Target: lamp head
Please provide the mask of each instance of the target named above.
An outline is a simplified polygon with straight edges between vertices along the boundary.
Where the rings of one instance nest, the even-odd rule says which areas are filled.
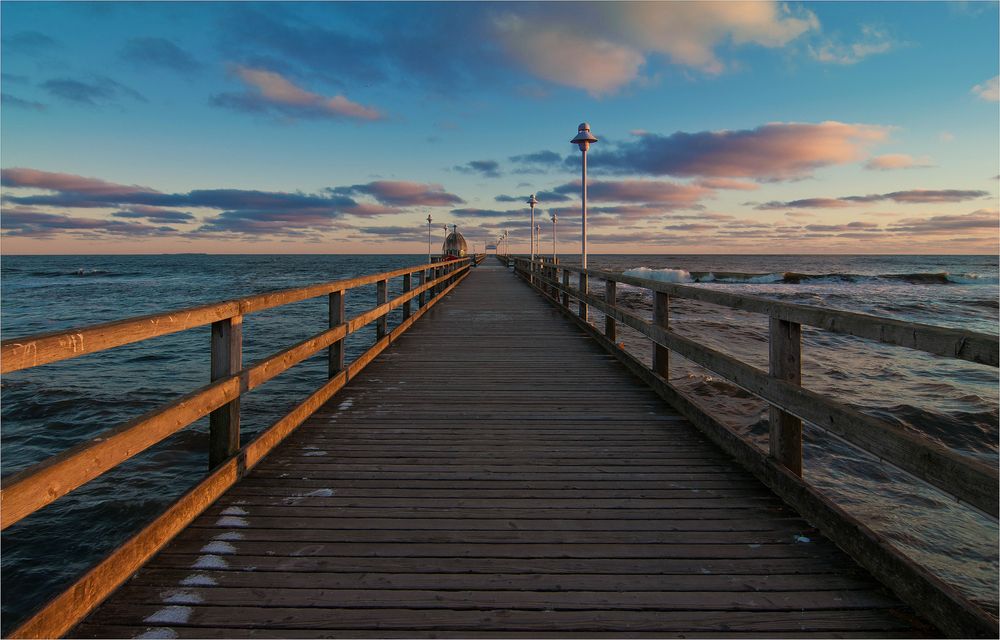
[[[527,201],[527,205],[528,204],[533,208],[538,202],[537,198],[536,198],[535,194],[531,194],[531,195]]]
[[[598,140],[591,132],[589,124],[585,122],[578,125],[578,134],[571,141],[571,143],[576,144],[580,147],[581,151],[587,151],[591,143],[596,143]]]
[[[432,218],[430,214],[428,214],[427,219],[428,224],[432,223]]]

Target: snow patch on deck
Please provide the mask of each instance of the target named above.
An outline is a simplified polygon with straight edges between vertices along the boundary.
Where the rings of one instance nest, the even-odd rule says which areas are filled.
[[[144,622],[153,623],[184,624],[188,621],[192,612],[192,608],[187,606],[168,606],[152,614],[143,620]]]
[[[192,566],[195,569],[224,569],[229,567],[228,562],[222,557],[215,555],[203,555],[198,558]]]
[[[202,547],[200,551],[203,553],[212,554],[233,554],[237,551],[233,545],[221,540],[217,540],[209,543]]]

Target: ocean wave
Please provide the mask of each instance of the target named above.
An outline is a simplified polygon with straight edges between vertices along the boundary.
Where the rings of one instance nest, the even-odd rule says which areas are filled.
[[[847,273],[810,274],[794,272],[749,273],[713,271],[707,272],[691,272],[681,269],[653,269],[645,267],[639,267],[624,271],[624,275],[634,277],[672,283],[766,284],[847,284],[898,283],[932,285],[997,285],[1000,281],[997,277],[984,276],[974,273],[952,274],[948,272],[868,275]]]
[[[117,273],[100,269],[90,269],[81,268],[71,271],[34,271],[29,274],[34,277],[46,277],[51,278],[71,276],[81,277],[96,276],[111,276],[124,275]]]

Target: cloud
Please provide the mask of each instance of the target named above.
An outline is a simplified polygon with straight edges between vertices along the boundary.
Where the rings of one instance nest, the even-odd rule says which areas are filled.
[[[935,190],[914,189],[880,194],[872,194],[861,196],[845,196],[837,198],[812,198],[788,201],[772,201],[754,206],[759,210],[769,210],[791,208],[838,208],[855,206],[859,203],[868,203],[884,201],[892,201],[900,203],[932,203],[959,202],[988,196],[989,192],[978,190],[959,190],[955,189]]]
[[[855,64],[869,56],[889,52],[893,47],[893,43],[885,31],[872,26],[868,25],[861,28],[861,38],[857,41],[850,44],[828,39],[818,46],[810,46],[809,51],[811,56],[820,62],[847,65]]]
[[[72,174],[43,171],[27,168],[10,168],[0,170],[0,185],[19,188],[30,188],[53,191],[70,192],[78,194],[95,195],[145,193],[160,193],[152,189],[135,185],[127,186],[93,178],[84,177]]]
[[[789,201],[771,201],[759,204],[753,208],[760,210],[770,210],[790,208],[838,208],[855,206],[854,203],[840,199],[834,198],[808,198]]]
[[[971,90],[973,94],[986,101],[995,102],[1000,101],[1000,76],[995,76],[980,84],[975,85]]]
[[[233,234],[250,236],[273,235],[296,237],[313,235],[318,232],[325,231],[333,227],[338,213],[335,209],[312,209],[280,210],[275,209],[263,210],[249,209],[223,212],[217,216],[207,219],[203,225],[196,230],[198,234],[212,233]]]
[[[845,224],[833,225],[822,225],[816,224],[806,225],[805,229],[809,231],[820,232],[844,232],[857,231],[876,232],[881,231],[877,223],[856,221]]]
[[[0,93],[0,101],[5,105],[22,109],[38,111],[43,111],[46,109],[46,105],[42,103],[23,99],[8,93]]]
[[[495,196],[494,200],[498,202],[526,202],[526,196],[515,196],[502,194]]]
[[[120,55],[123,59],[137,65],[158,67],[165,68],[184,73],[190,73],[198,70],[202,66],[191,55],[169,40],[152,37],[130,38],[121,50]]]
[[[715,178],[752,178],[760,180],[787,180],[806,177],[818,168],[855,162],[863,158],[869,146],[885,139],[888,134],[888,127],[827,121],[818,124],[796,123],[772,123],[748,130],[728,130],[691,133],[678,132],[668,136],[649,134],[619,145],[595,158],[594,163],[622,172],[656,175],[699,176]]]
[[[595,96],[611,93],[636,79],[645,60],[642,53],[631,47],[577,32],[572,25],[558,27],[525,20],[515,15],[506,15],[496,21],[498,33],[507,50],[508,54],[535,76],[554,83],[582,89]]]
[[[236,66],[233,74],[250,87],[250,91],[239,93],[223,93],[212,96],[211,103],[217,106],[248,112],[275,113],[294,118],[314,118],[337,119],[347,118],[370,121],[384,119],[384,115],[376,109],[353,102],[342,95],[327,97],[307,91],[297,86],[277,72],[241,66]]]
[[[716,48],[725,45],[755,45],[771,48],[783,46],[808,31],[818,27],[818,19],[810,12],[801,9],[794,15],[787,5],[770,2],[655,3],[556,3],[513,6],[493,18],[497,39],[510,56],[535,76],[557,84],[582,89],[596,96],[612,93],[640,79],[640,72],[653,56],[661,56],[670,63],[712,74],[720,73],[726,66],[716,55]]]
[[[454,209],[449,212],[459,218],[491,218],[508,217],[516,215],[520,212],[472,208],[464,208],[462,209]]]
[[[22,31],[2,38],[2,48],[5,53],[14,54],[18,54],[37,55],[51,49],[60,46],[58,42],[52,38],[36,31]]]
[[[697,205],[700,200],[711,195],[713,190],[696,184],[682,184],[664,181],[642,180],[624,180],[620,181],[588,181],[588,200],[596,202],[613,202],[654,203],[665,209],[680,208],[689,208]],[[573,194],[580,192],[580,181],[560,185],[553,190],[558,193]]]
[[[191,213],[141,205],[133,205],[127,209],[111,213],[112,217],[135,219],[145,219],[151,222],[164,224],[183,223],[189,222],[195,220],[195,216]]]
[[[332,192],[345,195],[356,194],[363,194],[371,196],[383,204],[393,206],[451,206],[464,203],[463,199],[456,195],[446,192],[440,184],[427,184],[403,181],[376,181],[371,183],[335,188]]]
[[[889,225],[888,230],[896,233],[917,234],[945,234],[976,229],[992,230],[995,240],[995,233],[1000,223],[1000,212],[994,210],[980,209],[964,215],[940,215],[927,218],[908,218]]]
[[[40,86],[53,96],[75,103],[98,106],[116,101],[122,97],[127,97],[140,102],[147,102],[146,98],[135,90],[104,76],[95,76],[89,81],[68,78],[57,78],[43,82]]]
[[[63,233],[69,233],[77,235],[108,235],[122,237],[150,237],[177,234],[177,230],[171,227],[157,226],[114,220],[104,220],[32,211],[27,209],[6,210],[0,220],[0,227],[6,236],[14,236],[44,238]]]
[[[931,166],[928,158],[915,159],[911,156],[906,154],[885,154],[871,158],[866,164],[865,168],[871,170],[891,170],[902,169],[927,168]]]
[[[699,180],[695,183],[708,189],[731,190],[745,190],[747,191],[759,189],[759,185],[753,182],[724,178],[708,178]]]
[[[458,165],[454,167],[455,170],[466,174],[476,173],[489,178],[496,178],[500,177],[499,165],[496,161],[490,160],[474,160],[462,165]]]

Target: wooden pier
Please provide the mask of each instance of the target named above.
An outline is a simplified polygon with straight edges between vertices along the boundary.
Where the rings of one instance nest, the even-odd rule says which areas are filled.
[[[213,374],[219,389],[235,378],[236,390],[183,416],[216,412],[214,442],[231,442],[240,393],[320,349],[330,349],[330,383],[243,450],[219,444],[210,476],[149,527],[16,630],[14,637],[510,637],[909,637],[995,634],[996,620],[905,559],[799,479],[787,452],[755,460],[682,402],[644,373],[614,346],[614,321],[631,321],[614,308],[614,285],[599,299],[568,285],[569,271],[551,263],[515,264],[520,279],[494,261],[473,269],[463,263],[389,273],[404,278],[404,295],[389,301],[382,283],[373,311],[347,321],[342,296],[358,282],[316,286],[306,293],[330,296],[330,329],[261,363],[243,369],[235,348],[215,350]],[[19,518],[74,487],[52,489],[50,468],[72,469],[96,458],[84,449],[3,482],[4,528],[13,523],[7,505],[17,504]],[[393,329],[379,323],[374,347],[352,364],[343,362],[342,337],[402,306],[404,321]],[[19,352],[46,353],[45,342],[5,341],[5,371]],[[601,332],[579,319],[589,305],[603,305],[610,321]],[[262,307],[242,302],[213,328],[214,344],[230,339],[219,324]],[[785,436],[800,425],[795,402],[785,410]],[[102,460],[77,473],[81,484],[112,462]],[[996,487],[973,495],[979,501],[995,500]],[[360,280],[385,283],[387,273]],[[571,294],[581,308],[568,310]],[[792,379],[779,368],[771,376]]]

